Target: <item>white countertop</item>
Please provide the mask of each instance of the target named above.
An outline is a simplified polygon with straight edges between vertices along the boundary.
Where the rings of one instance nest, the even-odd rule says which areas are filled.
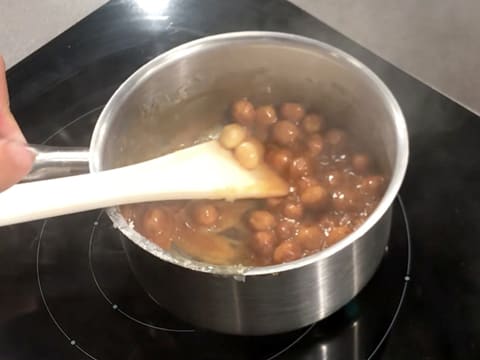
[[[8,69],[12,66],[82,19],[108,1],[106,0],[43,0],[39,1],[33,0],[0,0],[0,52],[4,57]]]
[[[480,22],[477,17],[480,12],[480,0],[461,0],[454,2],[431,0],[407,0],[403,1],[391,0],[290,0],[297,5],[378,55],[479,114],[480,114],[480,76],[476,72],[480,67]],[[62,32],[108,1],[106,0],[44,0],[40,1],[24,0],[0,0],[0,52],[6,58],[7,68],[12,66]]]

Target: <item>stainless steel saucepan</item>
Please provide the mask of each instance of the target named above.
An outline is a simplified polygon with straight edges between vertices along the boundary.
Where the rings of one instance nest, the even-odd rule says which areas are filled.
[[[211,36],[182,45],[159,56],[146,64],[125,81],[112,97],[100,115],[91,140],[89,159],[90,171],[95,172],[133,163],[163,154],[175,145],[199,137],[207,137],[219,127],[231,102],[245,95],[255,103],[278,103],[284,101],[300,101],[310,108],[320,110],[331,121],[347,128],[364,142],[377,157],[383,171],[388,175],[389,185],[378,207],[361,227],[338,243],[319,253],[285,264],[255,268],[212,266],[166,252],[129,227],[117,208],[107,209],[108,215],[122,234],[121,239],[133,270],[144,287],[159,304],[177,316],[197,326],[233,334],[271,334],[295,329],[325,318],[350,301],[369,281],[383,257],[390,233],[391,206],[404,178],[408,161],[408,138],[406,124],[399,106],[389,90],[376,75],[356,59],[333,47],[311,39],[288,34],[265,32],[242,32]],[[31,179],[48,176],[67,160],[73,160],[77,171],[81,169],[86,157],[77,149],[72,158],[54,151],[46,155],[40,150],[38,159],[44,161],[31,175]],[[51,160],[58,160],[58,154],[62,159],[51,169]]]

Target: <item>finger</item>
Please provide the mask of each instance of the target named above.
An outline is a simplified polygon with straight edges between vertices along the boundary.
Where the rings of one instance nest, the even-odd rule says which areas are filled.
[[[0,56],[0,113],[2,113],[6,111],[6,109],[9,109],[9,97],[7,84],[6,77],[6,68],[4,60],[2,56]]]
[[[31,168],[34,160],[35,155],[22,143],[11,141],[4,139],[0,139],[0,192],[20,181],[23,177],[27,175]]]
[[[5,64],[3,59],[0,55],[0,137],[6,138],[22,142],[25,142],[25,139],[19,127],[10,111],[9,104],[9,98],[6,77]]]

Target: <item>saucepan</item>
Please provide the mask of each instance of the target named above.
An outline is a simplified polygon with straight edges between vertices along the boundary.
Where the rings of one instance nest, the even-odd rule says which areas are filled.
[[[105,210],[118,232],[131,266],[139,281],[154,300],[167,310],[195,326],[225,333],[262,335],[284,332],[302,327],[325,318],[349,302],[369,281],[384,256],[390,234],[391,206],[399,190],[407,168],[409,148],[406,124],[399,105],[387,87],[371,70],[351,56],[327,44],[307,38],[290,34],[267,32],[238,32],[207,37],[182,45],[159,56],[142,67],[126,80],[113,95],[101,113],[95,128],[88,153],[77,149],[71,154],[53,149],[37,149],[42,162],[29,177],[42,178],[72,170],[81,171],[88,162],[90,172],[96,172],[149,159],[165,153],[172,146],[192,138],[206,138],[221,126],[226,111],[234,100],[245,96],[257,103],[278,103],[284,101],[297,101],[310,106],[320,107],[327,118],[348,129],[365,143],[376,157],[389,182],[385,194],[375,211],[358,229],[336,244],[320,252],[292,262],[264,267],[214,266],[165,251],[142,236],[129,226],[116,207]]]

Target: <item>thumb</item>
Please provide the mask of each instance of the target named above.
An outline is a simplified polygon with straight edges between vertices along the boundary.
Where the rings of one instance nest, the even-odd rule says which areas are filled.
[[[23,143],[4,139],[0,139],[0,192],[20,181],[23,177],[27,175],[32,166],[35,156]]]
[[[9,100],[7,82],[6,78],[5,65],[2,57],[0,55],[0,137],[25,142],[25,139],[9,108]],[[0,171],[1,167],[2,162],[0,162]]]

